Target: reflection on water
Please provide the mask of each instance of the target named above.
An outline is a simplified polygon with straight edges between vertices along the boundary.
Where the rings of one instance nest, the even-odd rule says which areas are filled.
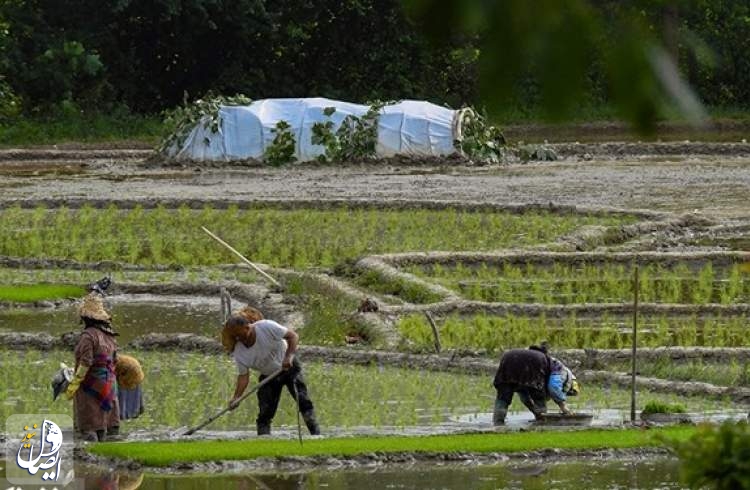
[[[677,460],[660,457],[655,459],[622,460],[578,459],[568,462],[523,461],[490,465],[427,464],[339,470],[315,470],[303,472],[268,474],[248,473],[201,475],[164,475],[114,471],[98,467],[76,466],[77,490],[107,489],[116,490],[224,490],[264,490],[323,489],[327,490],[383,488],[396,489],[444,489],[448,490],[481,489],[576,490],[583,488],[592,489],[664,489],[683,488],[678,482]]]
[[[187,332],[213,337],[220,325],[220,299],[213,298],[172,296],[128,295],[108,297],[107,302],[113,317],[113,325],[120,335],[119,342],[124,344],[136,337],[149,333],[170,333]],[[68,332],[82,329],[75,305],[71,304],[60,308],[22,308],[0,309],[0,331],[33,332],[45,332],[55,336]]]

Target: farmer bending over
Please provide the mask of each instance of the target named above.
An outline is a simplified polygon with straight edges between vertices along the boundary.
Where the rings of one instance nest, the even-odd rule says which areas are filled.
[[[309,397],[302,373],[301,365],[294,355],[298,345],[298,336],[294,331],[271,320],[264,320],[262,314],[257,309],[247,306],[229,318],[222,331],[222,343],[226,351],[233,356],[238,369],[235,393],[229,405],[230,409],[236,408],[239,400],[249,383],[249,370],[254,369],[260,373],[259,382],[280,369],[284,370],[281,374],[260,388],[257,393],[259,412],[256,422],[257,435],[270,435],[272,421],[278,407],[282,390],[284,385],[298,404],[298,408],[311,434],[317,436],[320,432],[312,402]]]
[[[515,349],[504,352],[494,379],[494,383],[497,393],[493,417],[493,425],[503,425],[514,393],[518,393],[522,402],[534,415],[535,419],[540,420],[546,412],[546,400],[551,397],[559,407],[562,413],[567,414],[571,413],[566,404],[567,396],[574,396],[578,394],[578,384],[574,375],[563,363],[552,357],[548,356],[546,347],[533,346],[529,349]]]

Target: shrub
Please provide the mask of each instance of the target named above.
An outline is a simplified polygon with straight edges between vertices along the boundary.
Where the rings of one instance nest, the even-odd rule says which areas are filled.
[[[680,459],[680,472],[683,482],[693,488],[708,488],[718,490],[733,490],[750,489],[750,430],[746,422],[737,423],[728,421],[718,426],[709,424],[699,427],[698,432],[686,441],[672,443]]]

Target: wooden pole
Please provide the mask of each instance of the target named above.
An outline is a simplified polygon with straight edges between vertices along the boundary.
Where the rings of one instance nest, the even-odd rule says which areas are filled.
[[[432,316],[429,311],[424,311],[425,315],[427,318],[432,330],[434,338],[434,344],[436,352],[439,353],[441,352],[441,345],[439,333],[435,322]]]
[[[241,259],[244,262],[263,276],[275,285],[281,288],[281,284],[272,277],[263,271],[257,266],[251,262],[247,259],[235,249],[220,238],[204,227],[202,225],[201,229],[210,236],[228,249]]]
[[[632,365],[631,388],[631,414],[630,412],[631,423],[635,423],[636,413],[636,383],[637,361],[637,333],[638,313],[639,291],[639,272],[637,258],[634,261],[634,280],[633,278],[634,290],[633,319],[632,340]]]
[[[279,369],[261,381],[246,392],[237,400],[237,406],[239,404],[252,394],[278,376],[283,372],[283,369]],[[179,432],[174,435],[191,435],[225,414],[232,409],[228,406],[198,425],[181,434]]]
[[[220,288],[221,310],[221,324],[223,325],[228,319],[231,315],[232,311],[231,302],[231,296],[229,292],[226,288],[222,287]]]

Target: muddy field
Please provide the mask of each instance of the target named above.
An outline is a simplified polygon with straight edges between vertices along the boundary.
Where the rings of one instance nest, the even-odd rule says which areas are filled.
[[[750,217],[750,144],[744,143],[637,143],[561,144],[552,145],[561,157],[559,161],[495,166],[468,165],[455,159],[415,163],[390,161],[363,165],[337,166],[292,166],[279,169],[252,165],[196,165],[192,164],[166,165],[144,149],[44,149],[0,151],[1,201],[5,203],[46,200],[61,201],[118,199],[151,202],[165,200],[220,202],[299,200],[457,201],[503,204],[550,204],[594,208],[644,209],[677,213],[698,213],[720,219],[746,219]]]

